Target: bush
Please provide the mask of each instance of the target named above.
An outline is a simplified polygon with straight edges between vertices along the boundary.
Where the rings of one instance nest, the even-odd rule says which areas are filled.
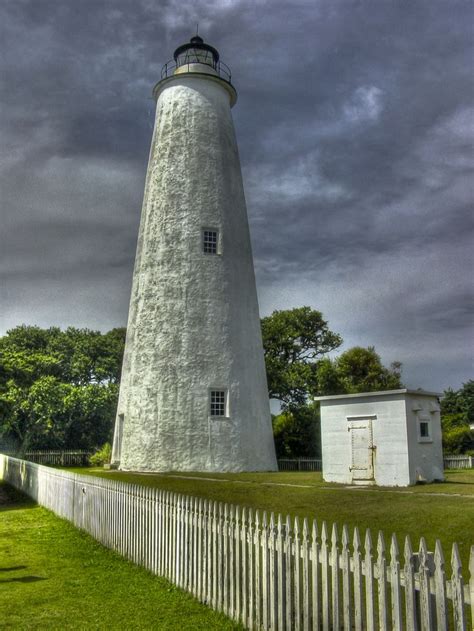
[[[321,451],[320,442],[320,421],[319,406],[310,405],[293,406],[289,409],[283,411],[280,415],[273,417],[273,429],[277,458],[290,458],[305,457],[320,458]]]
[[[460,427],[453,427],[453,428],[443,432],[443,449],[445,453],[458,455],[459,454],[468,454],[474,448],[474,433],[470,430],[469,426],[462,426]]]
[[[102,466],[105,464],[110,464],[111,460],[112,450],[110,443],[105,443],[100,450],[99,450],[91,456],[90,455],[89,461],[92,466]]]

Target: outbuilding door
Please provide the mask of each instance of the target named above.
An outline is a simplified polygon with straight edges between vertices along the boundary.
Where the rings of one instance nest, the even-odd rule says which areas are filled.
[[[372,429],[372,419],[368,418],[362,419],[348,419],[349,423],[348,430],[350,434],[351,456],[351,468],[353,482],[374,482],[374,465],[373,461],[374,451]]]

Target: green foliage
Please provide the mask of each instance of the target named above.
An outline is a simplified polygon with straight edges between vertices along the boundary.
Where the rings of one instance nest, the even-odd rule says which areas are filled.
[[[76,329],[71,327],[63,331],[56,327],[44,329],[34,326],[20,326],[9,331],[0,340],[0,442],[14,446],[22,453],[29,449],[42,448],[93,448],[109,440],[118,396],[118,389],[125,336],[125,329],[115,329],[105,334],[87,329]]]
[[[402,388],[401,375],[401,363],[393,362],[390,368],[383,366],[380,357],[376,352],[374,347],[354,347],[342,353],[336,360],[325,359],[319,363],[318,369],[319,389],[321,395],[349,394],[363,392],[381,391]]]
[[[285,409],[280,415],[273,417],[272,422],[277,458],[284,458],[307,457],[319,458],[321,454],[320,439],[320,414],[318,405],[313,404],[311,405],[293,406],[289,409]]]
[[[308,394],[317,394],[317,359],[326,353],[339,347],[343,339],[337,334],[329,330],[327,323],[323,318],[321,313],[308,307],[302,307],[290,310],[274,311],[271,316],[266,317],[261,320],[263,342],[269,392],[270,398],[278,399],[287,407],[291,405],[300,406],[306,402]]]
[[[107,384],[92,384],[73,387],[66,400],[68,412],[68,421],[65,442],[68,446],[86,449],[95,447],[111,439],[118,398],[119,385],[115,383]]]
[[[97,452],[90,456],[89,461],[92,466],[102,466],[111,462],[112,450],[111,444],[107,442]]]
[[[474,450],[474,434],[468,426],[459,426],[446,430],[443,429],[442,442],[443,440],[443,449],[446,454],[465,454]]]
[[[307,405],[308,397],[318,395],[332,395],[401,388],[401,364],[395,363],[386,368],[373,347],[366,348],[356,347],[349,349],[333,360],[323,356],[342,345],[342,338],[330,330],[321,313],[308,307],[282,311],[276,311],[270,316],[262,319],[262,333],[270,398],[281,400],[283,412],[273,420],[275,444],[278,457],[301,457],[318,455],[320,448],[320,422],[318,409],[312,405]]]
[[[443,417],[459,414],[465,424],[474,423],[474,380],[468,380],[458,391],[454,391],[451,389],[445,390],[441,404],[441,413]]]
[[[466,383],[457,391],[450,389],[446,390],[441,401],[441,421],[443,437],[443,448],[445,453],[454,454],[465,454],[474,450],[474,433],[470,428],[470,424],[474,422],[474,381],[471,380]]]

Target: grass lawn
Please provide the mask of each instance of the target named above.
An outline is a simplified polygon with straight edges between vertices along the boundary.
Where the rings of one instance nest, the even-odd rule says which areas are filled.
[[[346,524],[350,527],[370,528],[374,537],[380,529],[388,537],[394,532],[398,538],[399,545],[403,545],[405,535],[410,535],[413,547],[417,546],[421,536],[425,537],[429,549],[434,550],[436,538],[441,540],[447,562],[451,558],[451,543],[458,542],[465,575],[467,576],[470,546],[474,544],[474,470],[459,470],[446,472],[446,482],[405,488],[349,487],[324,482],[320,473],[288,472],[271,473],[209,474],[138,474],[93,468],[74,468],[75,472],[147,485],[177,492],[294,516],[316,518],[320,526],[323,519],[329,523]]]
[[[212,611],[166,581],[124,560],[116,554],[104,548],[90,537],[0,482],[0,629],[62,629],[105,629],[210,630],[241,629],[225,617]]]

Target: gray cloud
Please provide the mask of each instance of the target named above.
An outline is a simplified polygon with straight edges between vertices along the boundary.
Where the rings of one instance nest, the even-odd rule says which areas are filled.
[[[232,70],[239,97],[234,114],[245,182],[262,314],[307,303],[322,310],[333,328],[344,336],[346,348],[353,344],[375,345],[385,361],[403,360],[407,384],[435,389],[458,385],[472,376],[468,345],[472,337],[472,231],[474,103],[472,75],[472,4],[468,1],[420,1],[412,3],[339,0],[306,2],[228,0],[175,3],[146,0],[9,0],[0,7],[0,34],[3,44],[0,68],[2,151],[0,158],[0,198],[2,221],[0,236],[0,327],[3,331],[22,322],[107,328],[125,323],[145,172],[154,115],[151,89],[176,46],[187,40],[199,21],[201,34],[217,47]]]

